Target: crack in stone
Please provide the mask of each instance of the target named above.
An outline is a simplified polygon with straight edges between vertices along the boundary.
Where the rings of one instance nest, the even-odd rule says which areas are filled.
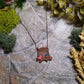
[[[37,77],[38,79],[38,75],[39,77],[42,73],[42,72],[46,70],[50,62],[48,62],[43,68],[36,76],[32,77],[32,78],[29,82],[29,84],[33,84],[31,83],[34,82]]]
[[[16,54],[26,50],[28,50],[34,47],[36,45],[33,44],[29,46],[17,51],[13,51],[12,54]],[[37,44],[42,41],[46,39],[44,37],[43,39],[35,43]]]
[[[29,80],[27,76],[27,78],[23,78],[27,80],[26,83],[26,84],[32,84],[32,82],[33,82],[41,75],[42,75],[45,70],[49,68],[48,67],[50,63],[49,61],[47,64],[46,62],[46,66],[45,64],[42,69],[41,69],[39,73],[32,77],[33,78]],[[63,75],[59,74],[51,77],[50,74],[48,74],[50,78],[57,78],[61,79],[62,78],[67,79],[67,78],[71,79],[75,78],[75,77],[77,73],[74,73],[74,75],[70,74],[65,75],[67,74],[61,74]],[[11,61],[10,54],[6,55],[8,56],[9,60],[9,73],[10,73],[12,66],[13,68],[13,70],[17,72],[15,73],[18,73],[16,69],[15,70],[15,66]],[[16,54],[24,51],[30,49],[34,47],[34,44],[31,45],[17,51],[13,52],[12,53],[12,54]],[[37,15],[34,9],[30,3],[28,2],[30,6],[35,14],[36,15]],[[41,41],[36,42],[36,44],[44,40],[47,40],[44,38],[40,40]],[[42,22],[43,25],[44,23],[40,18],[38,15],[39,20]],[[5,55],[7,54],[0,54],[1,55]],[[9,83],[10,81],[10,76],[9,78]],[[22,11],[27,11],[25,10],[24,10]],[[28,32],[27,34],[29,35]],[[45,75],[44,77],[46,78]],[[31,0],[31,2],[32,2],[32,1]],[[57,40],[58,40],[58,39],[57,38]],[[28,83],[28,82],[29,82],[30,83]]]
[[[10,84],[10,75],[11,67],[11,63],[10,54],[7,55],[7,56],[9,59],[9,75],[8,80],[9,78],[8,83]]]

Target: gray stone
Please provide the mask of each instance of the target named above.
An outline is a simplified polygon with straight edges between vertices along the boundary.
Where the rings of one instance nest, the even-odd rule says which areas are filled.
[[[42,76],[43,75],[39,76],[36,80],[31,83],[32,84],[48,84],[46,83],[51,84],[59,84],[59,82],[57,81],[53,82],[52,80],[45,77],[45,76],[46,75]]]
[[[0,58],[0,84],[9,84],[9,58],[5,55],[1,55]]]
[[[56,25],[52,24],[49,25],[50,31],[54,32],[52,33],[53,34],[49,36],[49,43],[50,53],[53,58],[49,65],[47,70],[45,72],[50,74],[54,76],[54,75],[67,74],[65,75],[70,74],[73,76],[75,75],[72,73],[76,73],[73,68],[73,66],[70,59],[69,59],[68,55],[71,48],[71,44],[70,46],[68,37],[69,36],[72,29],[73,28],[72,25],[67,25],[64,20],[60,20],[58,21],[57,21]],[[51,27],[52,26],[54,27]]]
[[[53,31],[54,35],[55,35],[56,39],[61,40],[68,40],[68,36],[69,37],[71,32],[73,28],[73,25],[68,25],[65,20],[59,19],[61,20],[58,20],[54,26],[54,28],[51,24],[50,27]]]
[[[0,47],[0,54],[4,54],[3,48],[2,50]]]
[[[24,5],[22,13],[20,10],[19,13],[17,8],[16,11],[18,15],[19,15],[22,20],[23,23],[27,28],[29,32],[35,41],[36,42],[37,42],[41,40],[46,38],[46,29],[44,25],[43,26],[43,21],[39,18],[37,14],[34,10],[29,2],[25,3]],[[16,34],[17,38],[17,41],[15,46],[14,51],[17,51],[25,48],[31,45],[32,45],[32,41],[30,37],[30,35],[28,35],[28,34],[24,27],[20,24],[18,24],[18,26],[14,29],[13,29],[12,33]]]
[[[29,79],[29,80],[33,78],[32,77],[36,76],[37,74],[41,72],[41,70],[45,67],[46,63],[44,62],[40,64],[37,62],[36,61],[36,55],[37,57],[36,51],[34,47],[33,45],[33,47],[24,51],[19,52],[15,54],[11,54],[11,60],[13,67],[14,65],[13,69],[15,72],[16,73],[18,73],[21,77]],[[15,69],[16,70],[14,70],[14,69]],[[22,75],[22,73],[23,73],[23,74]],[[25,76],[25,74],[26,74],[26,75]]]
[[[78,84],[78,83],[75,78],[65,78],[67,79],[63,78],[58,80],[59,82],[59,84]]]
[[[27,48],[27,47],[32,45],[33,43],[32,39],[30,37],[24,27],[20,24],[18,24],[15,29],[13,29],[11,33],[14,33],[15,34],[17,39],[16,42],[15,46],[13,51],[16,52],[14,51],[18,51],[22,49]]]
[[[34,38],[35,41],[37,42],[43,39],[46,37],[46,32],[42,32],[45,31],[46,29],[41,20],[38,16],[32,7],[29,3],[28,4],[25,4],[25,7],[23,9],[22,13],[20,13],[20,15],[19,15],[21,18],[24,24],[26,25],[27,28],[28,28],[28,30],[33,38]],[[27,7],[26,7],[27,6]]]
[[[74,77],[69,78],[67,77],[51,77],[47,75],[46,77],[46,74],[41,74],[43,75],[38,76],[38,78],[30,84],[48,84],[46,83],[51,84],[78,84]]]
[[[71,48],[71,46],[69,43],[70,39],[69,41],[68,36],[70,36],[70,33],[73,28],[73,26],[66,23],[66,21],[62,20],[63,19],[57,20],[57,18],[50,18],[50,12],[47,12],[48,30],[48,44],[50,54],[53,58],[52,61],[45,63],[47,62],[44,62],[40,63],[36,62],[37,52],[35,48],[35,46],[30,36],[27,32],[28,30],[30,34],[31,34],[35,41],[38,48],[42,47],[46,47],[47,43],[46,30],[45,25],[45,21],[46,17],[44,8],[36,6],[36,2],[27,0],[27,1],[24,5],[23,9],[21,12],[17,7],[16,12],[20,17],[23,23],[27,28],[27,31],[26,30],[23,26],[23,25],[19,23],[12,31],[13,32],[10,32],[15,34],[17,38],[15,46],[13,52],[8,55],[7,57],[5,56],[0,56],[0,61],[1,65],[0,69],[2,72],[0,78],[0,84],[4,84],[4,77],[6,78],[7,82],[7,84],[9,83],[8,75],[10,75],[10,79],[10,80],[16,84],[78,84],[75,79],[77,75],[73,67],[73,65],[68,55]],[[5,66],[4,70],[3,67],[1,66]],[[2,52],[2,50],[0,54],[4,53]],[[8,57],[9,55],[9,59]],[[9,73],[10,70],[10,74]]]
[[[70,59],[69,60],[68,56],[71,46],[70,47],[68,36],[69,36],[71,31],[73,28],[73,26],[71,25],[67,25],[67,23],[63,20],[62,19],[57,21],[58,20],[54,18],[50,18],[50,12],[48,12],[48,18],[47,16],[48,22],[48,27],[49,33],[48,38],[49,38],[48,42],[49,44],[49,48],[50,54],[53,58],[51,62],[49,62],[49,64],[45,70],[46,71],[43,71],[46,66],[46,63],[44,62],[40,64],[36,62],[35,61],[36,55],[37,57],[35,46],[30,44],[33,44],[30,38],[26,32],[24,28],[21,28],[21,34],[16,35],[20,38],[20,41],[21,39],[23,43],[24,42],[25,46],[24,44],[22,48],[22,44],[22,43],[19,43],[19,40],[17,45],[17,42],[14,50],[19,50],[21,51],[11,54],[11,59],[12,63],[15,67],[18,74],[23,77],[24,80],[25,76],[29,81],[30,84],[48,84],[46,83],[55,84],[60,84],[64,83],[68,84],[70,82],[68,81],[60,82],[59,79],[61,76],[61,79],[69,77],[68,78],[68,79],[71,78],[73,79],[77,75],[73,68],[73,66]],[[38,48],[47,46],[46,45],[46,37],[45,20],[45,12],[43,8],[38,8],[34,2],[27,2],[24,6],[23,11],[18,13],[22,20],[25,25],[27,26],[28,30],[33,37],[37,43]],[[53,79],[50,80],[50,78],[55,78],[53,77],[57,78],[57,81],[53,81]],[[40,74],[42,74],[43,72],[42,78],[39,79]],[[26,41],[23,39],[27,39],[26,38],[30,40]],[[20,36],[23,37],[25,36],[26,37],[22,39]],[[18,33],[19,29],[18,31],[15,29]],[[19,24],[19,25],[23,26],[20,24]],[[17,47],[21,47],[20,48],[19,48]],[[26,36],[27,34],[27,38]],[[27,45],[27,49],[26,47]],[[22,49],[23,48],[25,49]]]
[[[37,14],[40,20],[41,18],[41,23],[42,21],[43,25],[46,25],[46,11],[45,11],[43,6],[37,6],[36,2],[34,1],[35,2],[30,2],[30,4],[31,4],[33,8],[36,13],[36,16]],[[48,14],[48,13],[47,12],[47,14]]]

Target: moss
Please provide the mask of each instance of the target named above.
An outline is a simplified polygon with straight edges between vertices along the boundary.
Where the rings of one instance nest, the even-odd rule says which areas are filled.
[[[81,33],[82,29],[73,29],[71,33],[71,36],[69,37],[70,39],[70,43],[76,50],[80,50],[80,40],[79,36]]]
[[[0,47],[5,51],[3,52],[8,53],[12,52],[13,49],[16,42],[16,36],[13,34],[9,35],[5,34],[2,32],[0,32]]]
[[[0,11],[0,31],[6,34],[10,33],[12,29],[13,28],[18,24],[19,20],[19,19],[15,12],[13,8],[10,8],[6,11]]]

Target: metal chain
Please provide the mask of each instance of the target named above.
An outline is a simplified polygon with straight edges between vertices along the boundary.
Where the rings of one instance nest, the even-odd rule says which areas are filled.
[[[47,42],[47,48],[48,46],[48,27],[47,16],[47,11],[45,11],[46,13],[46,30]]]
[[[36,45],[36,42],[35,41],[29,32],[26,26],[23,24],[21,18],[20,21],[22,25],[23,25],[27,32],[30,36],[34,43],[36,49],[38,49]]]
[[[36,45],[36,42],[35,41],[29,32],[27,28],[23,23],[21,19],[20,18],[20,23],[23,25],[27,32],[30,36],[34,43],[36,49],[38,49]],[[46,13],[46,29],[47,41],[47,48],[48,46],[48,30],[47,17],[47,11],[45,11]]]

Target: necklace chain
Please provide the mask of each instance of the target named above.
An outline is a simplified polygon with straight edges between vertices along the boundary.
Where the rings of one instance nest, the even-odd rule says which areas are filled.
[[[20,17],[20,23],[23,25],[27,32],[30,36],[34,43],[36,49],[38,49],[36,45],[36,43],[32,36],[29,32],[27,28],[23,23]],[[45,11],[46,19],[46,30],[47,42],[47,48],[48,46],[48,29],[47,16],[47,11]]]

